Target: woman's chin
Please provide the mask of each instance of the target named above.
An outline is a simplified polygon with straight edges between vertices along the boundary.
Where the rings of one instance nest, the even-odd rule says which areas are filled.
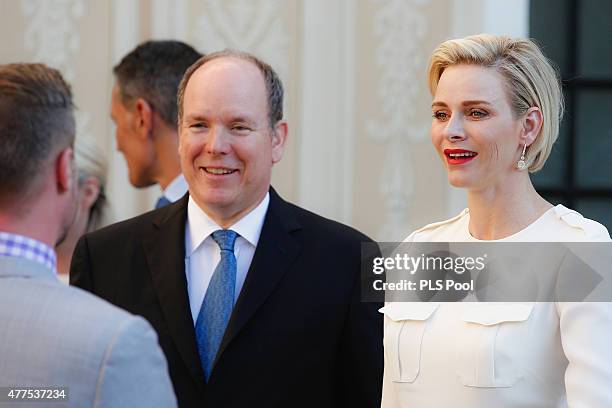
[[[455,187],[456,188],[468,188],[471,184],[467,178],[465,177],[454,174],[449,174],[448,176],[448,180],[451,186]]]

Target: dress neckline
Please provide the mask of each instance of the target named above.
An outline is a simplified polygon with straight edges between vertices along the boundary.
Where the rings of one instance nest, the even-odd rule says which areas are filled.
[[[524,228],[506,237],[498,239],[486,240],[477,239],[473,236],[469,230],[469,226],[470,216],[469,207],[466,211],[466,229],[467,235],[470,240],[474,242],[494,242],[513,241],[536,226],[540,223],[550,214],[558,211],[564,208],[561,204],[556,205],[558,206],[554,206],[545,211],[544,213],[531,223]]]

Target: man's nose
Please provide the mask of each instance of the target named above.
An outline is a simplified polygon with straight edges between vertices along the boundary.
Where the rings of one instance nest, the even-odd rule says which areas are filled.
[[[207,153],[215,155],[222,154],[227,154],[230,146],[228,138],[229,136],[222,126],[214,126],[210,131],[208,137],[206,148]]]

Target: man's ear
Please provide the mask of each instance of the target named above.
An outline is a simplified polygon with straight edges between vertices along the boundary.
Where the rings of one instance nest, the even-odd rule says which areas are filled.
[[[93,205],[96,201],[100,193],[101,189],[100,181],[95,177],[87,176],[80,186],[80,191],[83,198],[82,202],[84,209],[88,211]]]
[[[138,133],[141,137],[149,137],[152,133],[151,131],[153,127],[154,113],[152,106],[145,99],[141,98],[137,98],[134,103],[135,126]]]
[[[76,168],[74,160],[74,153],[72,147],[68,147],[60,152],[56,159],[55,168],[57,184],[58,193],[62,194],[67,192],[74,188],[73,183],[76,183]]]
[[[537,107],[530,107],[524,116],[523,123],[523,127],[522,142],[529,146],[533,143],[540,132],[543,124],[543,116],[541,110]]]
[[[288,126],[286,121],[281,120],[276,123],[272,132],[272,164],[276,164],[282,159],[288,134]]]

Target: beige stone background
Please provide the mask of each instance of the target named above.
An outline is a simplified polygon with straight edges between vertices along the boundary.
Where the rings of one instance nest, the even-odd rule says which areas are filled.
[[[450,188],[438,158],[429,144],[430,97],[426,88],[426,60],[435,46],[444,39],[482,32],[527,36],[529,0],[500,1],[496,0],[41,0],[0,0],[0,63],[41,61],[61,70],[73,86],[78,112],[78,137],[93,139],[109,163],[107,191],[111,204],[110,220],[118,221],[151,209],[160,189],[136,190],[128,184],[125,160],[116,150],[113,125],[109,118],[110,91],[113,81],[111,70],[123,55],[146,39],[175,39],[186,41],[204,53],[229,47],[251,51],[273,65],[282,78],[286,89],[286,111],[290,126],[289,146],[283,161],[274,169],[273,184],[284,198],[318,213],[351,225],[378,240],[399,240],[419,226],[451,216],[465,205],[462,193]]]

